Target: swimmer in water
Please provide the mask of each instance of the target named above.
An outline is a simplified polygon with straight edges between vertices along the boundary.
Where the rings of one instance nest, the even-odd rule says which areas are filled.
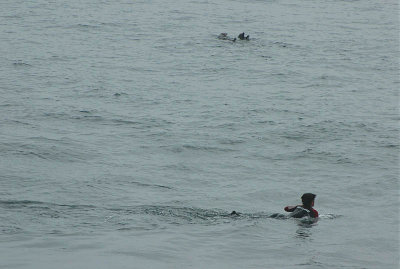
[[[314,202],[316,195],[311,193],[306,193],[301,196],[302,201],[302,205],[292,206],[287,206],[283,209],[287,212],[292,212],[289,217],[297,218],[301,218],[305,216],[308,216],[312,218],[317,218],[319,214],[317,213],[319,212],[314,209],[313,210]]]
[[[245,33],[244,32],[240,34],[239,33],[238,38],[241,40],[249,40],[249,35],[245,36]]]
[[[232,211],[230,214],[230,216],[240,216],[240,214],[235,211]]]

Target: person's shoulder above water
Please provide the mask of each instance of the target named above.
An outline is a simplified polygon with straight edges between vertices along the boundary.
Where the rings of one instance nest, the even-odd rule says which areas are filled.
[[[314,214],[313,215],[312,217],[317,218],[319,217],[319,215],[318,211],[313,208],[312,208],[310,213]]]

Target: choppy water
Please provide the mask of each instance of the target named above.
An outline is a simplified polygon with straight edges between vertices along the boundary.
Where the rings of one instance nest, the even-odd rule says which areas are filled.
[[[20,1],[2,0],[0,7],[0,268],[397,268],[399,261],[399,40],[398,1],[275,0],[209,1],[134,1],[122,0]],[[298,203],[302,192],[317,193],[316,208],[322,216],[316,224],[309,224],[290,219],[269,218],[271,213],[282,213],[284,206]],[[217,39],[219,33],[226,32],[233,37],[243,31],[250,35],[251,41],[231,42]],[[241,212],[239,217],[227,216],[232,209]]]

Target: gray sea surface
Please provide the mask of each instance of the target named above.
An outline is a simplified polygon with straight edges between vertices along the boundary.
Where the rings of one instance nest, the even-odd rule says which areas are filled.
[[[399,2],[394,0],[375,1],[371,0],[221,0],[217,1],[103,0],[1,0],[0,5],[0,268],[217,268],[352,268],[399,268]],[[317,193],[315,206],[321,217],[314,223],[287,218],[271,218],[272,213],[286,214],[282,207],[300,203],[300,196],[306,192]],[[250,41],[217,39],[223,31],[233,38],[242,32],[250,35]],[[229,216],[232,209],[240,212],[240,216]]]

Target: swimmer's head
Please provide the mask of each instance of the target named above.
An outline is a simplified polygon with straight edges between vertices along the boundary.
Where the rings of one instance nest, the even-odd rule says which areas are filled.
[[[303,194],[301,198],[302,200],[303,205],[308,208],[311,208],[314,204],[314,200],[316,196],[315,194],[310,193],[307,193]]]

